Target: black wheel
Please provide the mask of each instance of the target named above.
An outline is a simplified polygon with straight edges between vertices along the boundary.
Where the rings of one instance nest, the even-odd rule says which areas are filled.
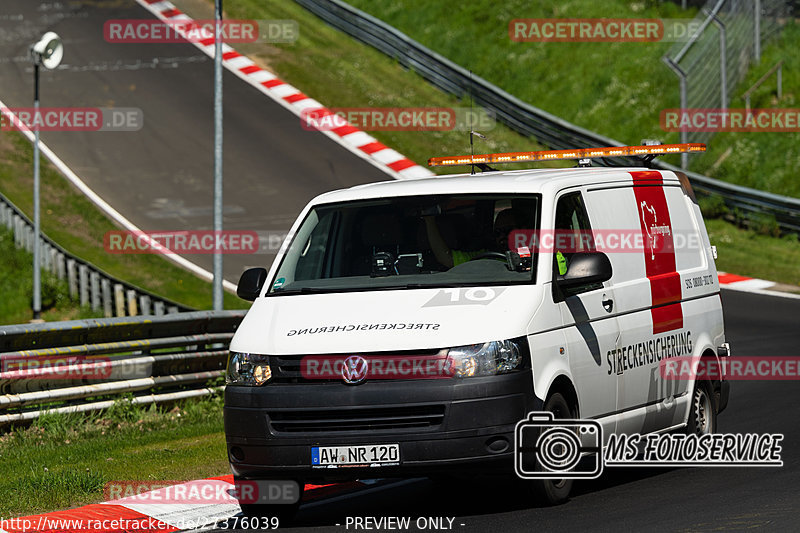
[[[546,505],[555,505],[563,503],[567,501],[572,487],[573,479],[543,479],[541,480],[529,480],[530,488],[539,503]],[[553,413],[555,419],[564,419],[573,418],[574,414],[564,396],[559,393],[553,393],[545,403],[544,410]]]
[[[713,391],[713,387],[708,380],[695,382],[688,421],[686,428],[687,434],[694,434],[699,435],[716,433],[717,429],[717,418],[718,406]]]

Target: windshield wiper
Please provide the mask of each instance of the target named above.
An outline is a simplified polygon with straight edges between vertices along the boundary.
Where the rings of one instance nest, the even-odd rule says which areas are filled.
[[[328,289],[309,287],[301,287],[303,288],[289,289],[280,289],[270,292],[265,296],[273,296],[295,294],[319,294],[331,292],[337,292],[343,289]]]

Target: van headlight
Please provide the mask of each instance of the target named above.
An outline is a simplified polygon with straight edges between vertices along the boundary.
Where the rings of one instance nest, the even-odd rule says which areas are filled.
[[[269,356],[263,355],[230,351],[226,372],[226,384],[250,386],[259,386],[269,381],[271,377],[271,369],[269,365]]]
[[[448,352],[448,367],[454,377],[491,376],[511,372],[522,367],[524,363],[523,354],[528,352],[521,343],[527,341],[523,339],[512,339],[514,340],[494,341],[452,348]]]

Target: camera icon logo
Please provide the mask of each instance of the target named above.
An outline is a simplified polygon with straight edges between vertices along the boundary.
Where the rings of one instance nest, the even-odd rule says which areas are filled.
[[[525,479],[593,479],[599,477],[603,471],[602,436],[602,427],[597,421],[576,419],[554,419],[553,414],[548,412],[530,412],[527,418],[517,423],[515,430],[515,470],[518,476]]]

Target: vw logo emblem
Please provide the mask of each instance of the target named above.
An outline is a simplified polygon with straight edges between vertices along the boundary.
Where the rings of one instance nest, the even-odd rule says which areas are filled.
[[[364,381],[367,376],[368,368],[368,363],[365,358],[357,355],[353,355],[346,358],[343,363],[341,375],[345,383],[350,384],[358,384]]]

